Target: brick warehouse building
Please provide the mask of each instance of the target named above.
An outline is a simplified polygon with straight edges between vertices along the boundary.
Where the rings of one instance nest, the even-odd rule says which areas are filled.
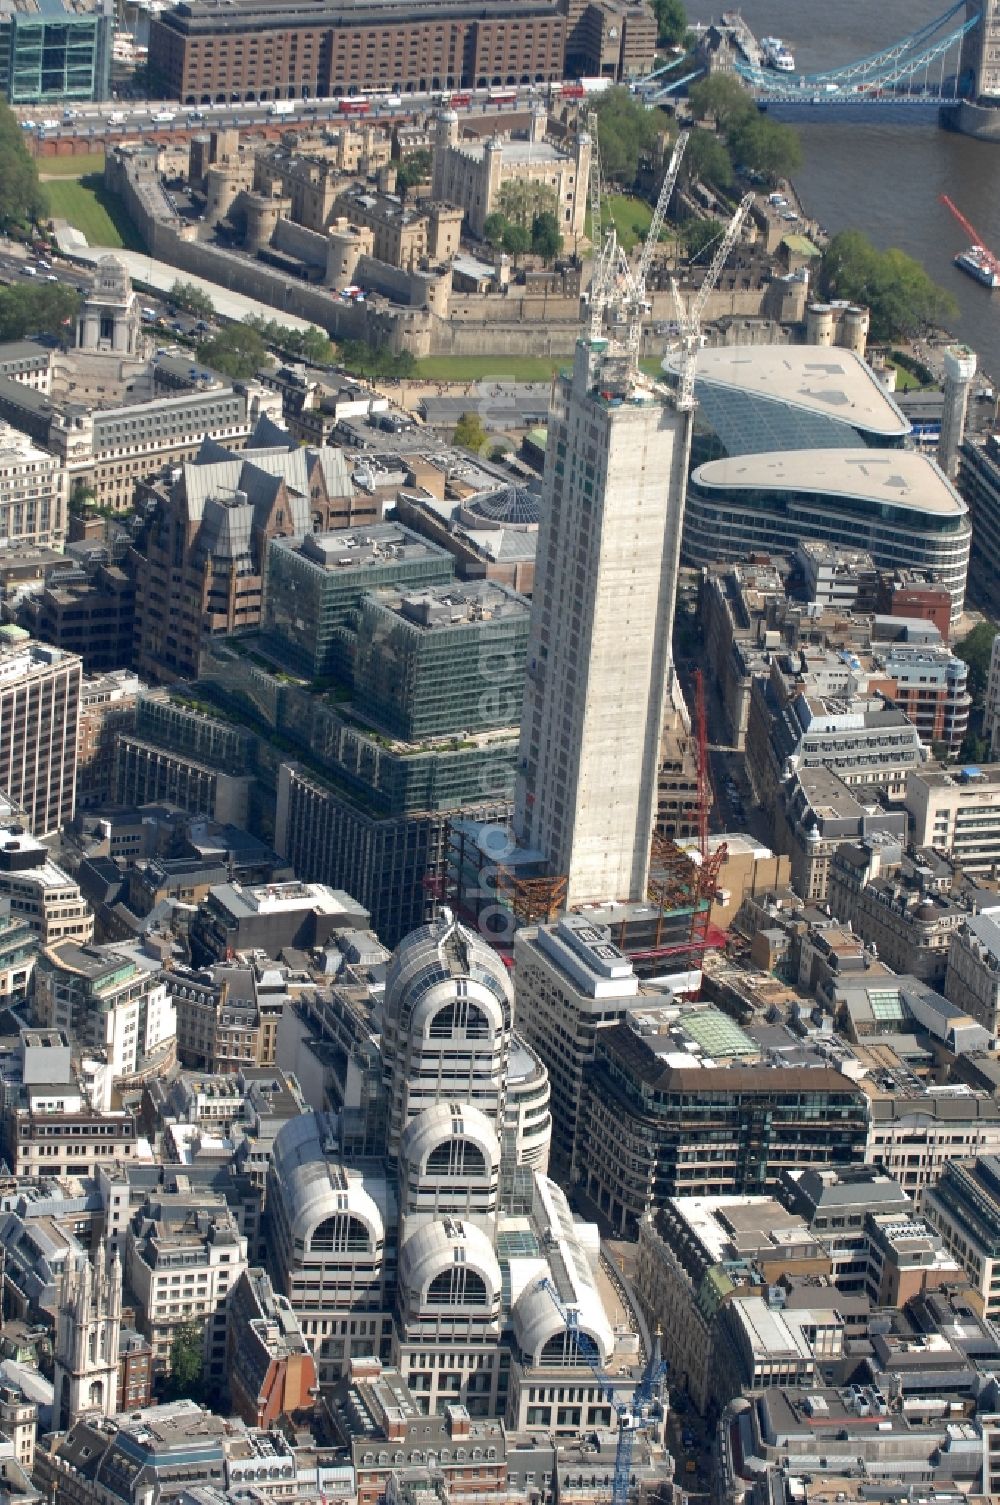
[[[185,0],[150,21],[149,66],[158,92],[187,104],[306,97],[329,97],[386,86],[405,92],[543,82],[562,77],[567,39],[567,16],[560,0],[488,0],[475,6],[468,0],[426,0],[417,13],[399,0],[369,0],[349,9],[305,6],[302,0],[239,0],[222,7],[204,0]]]

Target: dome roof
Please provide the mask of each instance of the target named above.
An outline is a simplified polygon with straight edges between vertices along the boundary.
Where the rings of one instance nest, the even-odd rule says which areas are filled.
[[[514,1329],[521,1351],[532,1365],[540,1364],[542,1351],[552,1338],[563,1336],[567,1331],[565,1322],[551,1295],[540,1280],[535,1280],[522,1291],[514,1305],[512,1315]],[[569,1305],[576,1313],[576,1325],[596,1345],[602,1366],[609,1362],[614,1351],[614,1336],[596,1288],[584,1284]]]
[[[482,987],[469,990],[479,1003],[490,997],[499,1008],[499,1018],[508,1028],[513,1010],[513,989],[507,970],[496,952],[476,934],[457,922],[447,909],[439,918],[409,933],[397,946],[387,967],[386,982],[386,1013],[401,1020],[405,1029],[419,1009],[422,1016],[435,1011],[453,991],[455,979],[465,979]]]
[[[537,527],[540,521],[541,507],[540,494],[534,486],[519,484],[511,484],[477,493],[462,505],[469,525],[510,526],[524,528]]]

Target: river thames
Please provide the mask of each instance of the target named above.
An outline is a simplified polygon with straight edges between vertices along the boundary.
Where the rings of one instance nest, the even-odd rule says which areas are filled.
[[[790,116],[802,139],[804,162],[795,183],[805,208],[830,232],[846,228],[863,228],[880,247],[898,246],[920,260],[934,280],[954,294],[961,310],[954,332],[977,348],[983,369],[1000,378],[1000,289],[991,293],[953,266],[952,257],[968,245],[968,238],[937,197],[946,191],[994,250],[1000,255],[1000,144],[981,143],[940,129],[935,111],[921,110],[912,118],[900,110],[886,116],[879,108],[851,110],[851,119],[842,119],[836,106]],[[809,72],[868,55],[944,12],[946,0],[812,0],[745,0],[739,9],[757,36],[780,35],[795,54],[797,72]],[[689,0],[688,13],[692,20],[710,18],[700,13]]]

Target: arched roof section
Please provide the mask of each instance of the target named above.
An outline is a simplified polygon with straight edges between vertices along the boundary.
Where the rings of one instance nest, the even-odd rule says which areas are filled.
[[[482,1278],[491,1306],[500,1299],[502,1278],[499,1263],[491,1240],[478,1226],[470,1222],[448,1219],[424,1223],[415,1229],[402,1246],[399,1256],[399,1278],[401,1288],[416,1298],[421,1306],[425,1304],[428,1289],[434,1279],[456,1265],[466,1266]]]
[[[469,1141],[481,1151],[486,1172],[490,1172],[499,1165],[500,1145],[494,1126],[486,1115],[474,1105],[438,1103],[425,1109],[410,1121],[402,1137],[400,1151],[400,1161],[424,1174],[430,1156],[439,1145],[458,1139]]]
[[[371,1250],[384,1239],[384,1221],[377,1203],[365,1185],[362,1173],[341,1164],[333,1155],[332,1126],[325,1115],[305,1114],[289,1120],[279,1131],[274,1144],[274,1172],[280,1185],[292,1237],[308,1246],[315,1230],[329,1219],[345,1214],[360,1221],[368,1230]]]

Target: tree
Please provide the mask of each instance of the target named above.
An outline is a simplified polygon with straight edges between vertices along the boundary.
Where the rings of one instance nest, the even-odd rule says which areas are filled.
[[[199,1400],[203,1392],[204,1366],[203,1333],[201,1327],[192,1321],[181,1325],[174,1333],[169,1352],[169,1371],[168,1387],[171,1398],[187,1398]]]
[[[429,149],[418,149],[401,160],[397,169],[396,188],[400,198],[405,199],[409,189],[429,180],[432,172],[432,155]]]
[[[215,311],[211,295],[193,283],[177,279],[172,285],[169,296],[171,302],[179,308],[200,318],[207,319],[213,316]]]
[[[749,171],[759,173],[772,183],[781,178],[787,178],[802,166],[802,153],[798,136],[793,127],[773,121],[756,112],[746,118],[738,121],[727,129],[727,140],[737,161]]]
[[[534,254],[540,256],[544,262],[551,262],[557,257],[562,247],[562,237],[556,215],[550,211],[534,215],[531,228],[531,249]]]
[[[229,325],[211,338],[197,345],[198,360],[232,379],[245,380],[253,377],[260,368],[269,364],[267,345],[259,330],[247,323]]]
[[[487,434],[479,416],[472,412],[465,412],[461,416],[453,434],[453,443],[458,446],[477,454],[481,452],[487,441]]]
[[[708,130],[696,130],[691,132],[682,165],[682,171],[687,181],[699,180],[718,189],[726,189],[732,184],[734,176],[732,158],[724,140]]]
[[[716,73],[694,84],[689,91],[689,103],[695,118],[701,120],[710,116],[714,118],[722,131],[726,132],[757,113],[753,100],[735,76],[728,74]]]
[[[531,247],[531,234],[527,228],[519,224],[508,222],[505,228],[502,243],[503,250],[513,257],[516,263],[518,257],[528,251]]]
[[[534,219],[541,214],[555,213],[557,206],[557,195],[551,185],[531,180],[509,179],[501,185],[497,198],[497,211],[509,222],[530,232]]]
[[[886,341],[915,334],[927,326],[946,323],[957,315],[957,307],[952,296],[933,282],[918,262],[897,248],[880,252],[861,231],[847,230],[834,235],[824,251],[820,271],[820,285],[823,296],[867,305],[870,310],[872,339]]]
[[[96,500],[96,493],[93,487],[81,477],[77,477],[74,481],[72,486],[69,503],[69,511],[76,515],[85,515]]]
[[[680,237],[689,260],[697,259],[712,243],[717,241],[724,231],[724,227],[716,218],[707,218],[703,219],[691,219],[684,222],[680,229]]]
[[[375,348],[363,341],[349,340],[342,343],[339,352],[339,364],[352,374],[369,378],[384,377],[401,379],[412,376],[416,368],[416,361],[411,351],[405,350],[395,354],[383,347]]]
[[[981,704],[984,699],[988,682],[993,643],[999,628],[987,621],[982,621],[976,625],[968,635],[955,645],[955,654],[968,664],[968,689],[975,703]]]
[[[75,290],[62,284],[38,281],[29,286],[19,285],[0,288],[0,340],[11,340],[37,334],[64,336],[72,329],[79,306],[79,297]]]
[[[36,163],[27,150],[22,130],[16,117],[6,102],[0,100],[0,228],[6,229],[16,226],[22,226],[44,217],[47,213],[47,202],[43,188],[39,181]]]
[[[687,16],[682,0],[652,0],[658,28],[658,41],[661,46],[675,46],[683,42],[688,30]]]
[[[311,327],[304,331],[292,331],[292,335],[298,335],[297,346],[302,358],[309,363],[318,366],[331,364],[335,354],[335,347],[327,334],[315,327]]]
[[[665,118],[660,112],[648,110],[625,88],[618,87],[607,90],[596,98],[594,106],[598,119],[598,133],[602,172],[605,178],[630,186],[635,182],[641,156],[651,151],[665,125]]]
[[[483,233],[483,240],[495,249],[502,248],[504,233],[507,227],[507,221],[502,213],[495,211],[485,219]]]
[[[334,344],[324,332],[314,327],[303,330],[283,325],[273,320],[268,321],[259,316],[250,315],[245,319],[244,323],[261,335],[265,344],[293,357],[315,365],[329,365],[335,356]]]

